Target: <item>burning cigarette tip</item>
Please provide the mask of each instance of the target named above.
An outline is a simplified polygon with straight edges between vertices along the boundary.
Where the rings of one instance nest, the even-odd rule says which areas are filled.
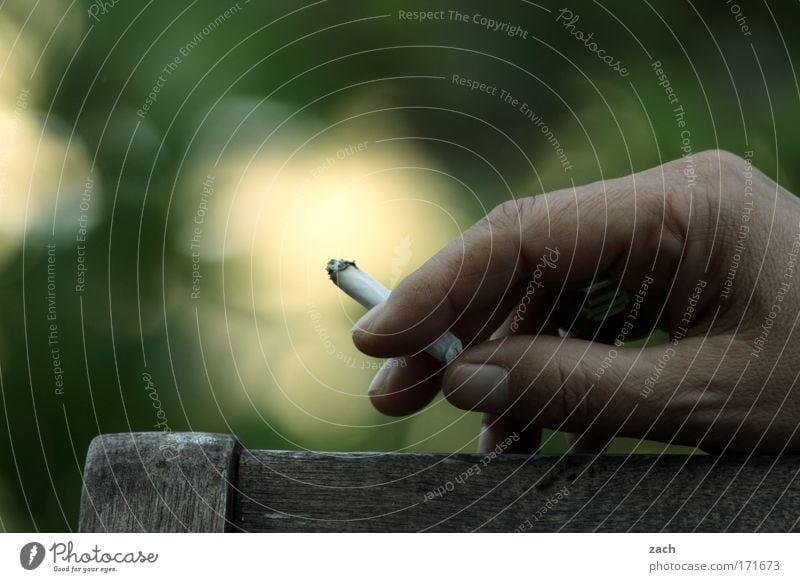
[[[330,278],[334,283],[338,283],[338,274],[351,266],[357,268],[355,261],[350,261],[343,259],[332,259],[327,263],[326,270]]]

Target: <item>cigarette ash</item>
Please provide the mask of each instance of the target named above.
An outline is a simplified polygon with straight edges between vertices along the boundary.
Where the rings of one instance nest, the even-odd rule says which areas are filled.
[[[350,267],[358,268],[355,261],[350,261],[343,259],[332,259],[327,263],[326,270],[331,280],[338,285],[338,274]]]

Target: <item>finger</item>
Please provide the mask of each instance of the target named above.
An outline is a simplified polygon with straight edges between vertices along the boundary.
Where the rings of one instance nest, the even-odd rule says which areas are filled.
[[[482,341],[488,338],[498,329],[502,327],[504,321],[519,303],[525,291],[525,284],[515,284],[507,289],[498,299],[498,303],[487,305],[483,308],[472,311],[449,328],[466,345]],[[385,307],[385,302],[371,309],[353,328],[353,337],[356,347],[367,353],[363,348],[364,341],[369,342],[368,336],[372,334],[361,328],[362,322],[371,318]],[[414,349],[403,353],[399,352],[393,356],[422,353],[431,342],[421,344]]]
[[[425,354],[420,355],[388,359],[376,374],[369,388],[368,393],[373,406],[382,413],[391,416],[401,416],[414,413],[428,405],[441,388],[444,365]]]
[[[604,452],[612,440],[613,436],[608,434],[602,434],[596,432],[572,433],[565,433],[565,439],[570,450],[576,454],[600,454]],[[578,333],[573,332],[565,334],[566,337],[585,339],[591,339],[587,337],[584,337]]]
[[[545,288],[540,289],[529,283],[506,317],[495,331],[490,335],[488,339],[498,339],[513,335],[533,335],[544,334],[557,335],[558,329],[554,312],[554,307],[550,292]]]
[[[494,451],[501,453],[517,453],[530,454],[536,452],[540,446],[541,436],[541,431],[540,427],[531,423],[521,423],[504,415],[483,414],[482,423],[478,446],[478,453],[484,454]]]
[[[537,451],[541,444],[541,427],[531,422],[520,422],[510,417],[507,412],[501,415],[483,414],[478,447],[478,452],[484,454],[499,449],[509,453],[531,454]],[[557,334],[557,328],[552,317],[552,304],[545,289],[538,292],[535,285],[528,285],[523,296],[501,325],[489,338],[495,340],[517,334],[537,334],[542,333]]]
[[[374,406],[382,413],[393,416],[407,415],[424,408],[435,396],[441,387],[444,365],[423,352],[415,355],[390,359],[385,362],[372,381],[368,392]],[[547,298],[543,292],[535,298],[531,294],[519,299],[524,290],[521,286],[498,308],[487,311],[478,315],[477,320],[483,323],[469,328],[465,326],[459,329],[459,335],[467,344],[473,341],[481,341],[492,335],[506,335],[511,333],[508,322],[514,322],[520,329],[543,331],[542,321],[532,316],[526,318],[518,315],[520,304],[532,304],[534,313],[546,313],[544,306]],[[507,322],[490,334],[496,321],[504,317]],[[503,315],[509,311],[509,304],[518,306],[507,316]]]
[[[388,359],[376,374],[371,383],[368,391],[372,404],[382,413],[393,416],[399,416],[411,414],[425,407],[435,396],[441,388],[444,365],[423,352],[413,355]],[[492,310],[496,313],[484,313],[480,316],[483,322],[480,326],[476,325],[470,329],[462,328],[459,335],[467,344],[473,341],[480,341],[489,337],[493,322],[502,317],[501,310]]]
[[[388,359],[376,374],[371,383],[368,392],[374,406],[382,413],[393,416],[407,415],[422,409],[433,399],[441,387],[444,365],[423,352],[415,355]],[[483,340],[490,336],[491,322],[501,318],[503,313],[508,311],[508,301],[505,306],[493,313],[484,313],[480,315],[484,322],[482,326],[470,329],[462,328],[459,333],[466,343]],[[535,325],[533,317],[522,323],[525,329],[531,329]],[[509,332],[506,324],[494,332],[505,335]],[[510,322],[514,311],[507,318]],[[538,301],[540,304],[544,299],[543,295]],[[518,303],[519,299],[514,298],[513,302]],[[542,329],[541,325],[536,329]]]
[[[612,347],[576,339],[561,339],[548,336],[512,336],[500,340],[485,342],[466,351],[449,367],[444,376],[444,394],[451,403],[460,408],[498,415],[507,414],[518,422],[531,422],[556,430],[640,437],[652,431],[661,435],[664,427],[660,425],[663,400],[652,396],[643,389],[665,347],[657,346],[639,349],[616,348],[613,366],[605,368],[602,374],[597,374]],[[682,358],[675,349],[674,363],[659,372],[659,380],[665,387],[679,383]]]
[[[623,280],[637,281],[655,264],[657,273],[673,274],[685,239],[680,229],[680,218],[665,220],[664,193],[653,185],[663,183],[649,175],[638,175],[509,202],[500,206],[446,247],[400,284],[385,303],[362,318],[354,329],[354,340],[359,349],[371,355],[382,357],[419,351],[461,320],[498,303],[518,283],[528,279],[538,266],[538,285],[591,279],[597,274],[624,262]]]

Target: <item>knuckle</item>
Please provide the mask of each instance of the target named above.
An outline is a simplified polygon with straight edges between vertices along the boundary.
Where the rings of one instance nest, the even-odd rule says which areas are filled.
[[[735,154],[722,150],[707,150],[696,154],[696,167],[697,181],[702,187],[702,191],[706,194],[705,199],[708,203],[715,203],[719,207],[712,210],[725,210],[725,201],[730,201],[730,196],[726,195],[726,190],[740,182],[745,165],[745,161]]]
[[[532,209],[535,204],[535,197],[530,197],[508,200],[496,206],[487,216],[488,225],[492,228],[523,227],[526,225],[526,220],[531,214]]]
[[[553,411],[558,417],[558,422],[564,422],[566,426],[585,427],[588,417],[588,394],[586,389],[588,385],[580,366],[568,371],[561,365],[554,363],[551,372],[552,381],[557,384],[558,388],[554,395]]]
[[[721,149],[711,149],[701,151],[696,154],[697,160],[704,165],[704,170],[715,172],[720,169],[724,170],[730,167],[740,167],[742,162],[742,158],[734,153]]]
[[[504,241],[505,245],[496,246],[492,245],[491,254],[497,252],[509,257],[511,253],[525,262],[526,233],[537,230],[533,222],[536,218],[533,209],[536,203],[534,196],[524,198],[508,200],[496,206],[479,225],[482,230],[489,233],[489,240],[492,241],[495,234]]]
[[[562,417],[565,426],[573,426],[577,430],[581,430],[587,426],[590,422],[589,413],[590,408],[589,403],[589,394],[586,390],[580,389],[575,384],[569,383],[563,386],[559,392]]]
[[[689,237],[698,240],[707,238],[717,232],[720,226],[724,226],[730,223],[734,199],[725,193],[741,180],[744,160],[735,154],[719,149],[701,151],[669,162],[663,166],[663,177],[665,184],[664,189],[653,189],[646,204],[652,213],[663,213],[663,224],[679,241]]]

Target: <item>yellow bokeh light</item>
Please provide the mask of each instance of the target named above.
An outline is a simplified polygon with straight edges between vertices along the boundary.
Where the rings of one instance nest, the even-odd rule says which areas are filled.
[[[226,161],[216,166],[198,161],[176,213],[179,245],[188,253],[200,203],[204,203],[198,249],[203,264],[225,264],[224,297],[220,293],[218,310],[251,314],[238,322],[252,329],[239,331],[232,350],[243,389],[233,390],[244,408],[256,407],[268,419],[277,419],[300,442],[322,443],[334,433],[341,448],[360,447],[376,425],[397,422],[377,414],[366,396],[367,387],[381,361],[361,355],[352,344],[350,328],[365,310],[339,291],[328,279],[324,268],[330,258],[351,258],[390,288],[407,276],[467,227],[471,221],[453,202],[464,188],[434,168],[407,143],[355,140],[344,133],[313,142],[295,153],[291,148],[272,147],[269,154]],[[214,303],[204,302],[200,317],[209,316]],[[209,194],[203,197],[203,183]]]

